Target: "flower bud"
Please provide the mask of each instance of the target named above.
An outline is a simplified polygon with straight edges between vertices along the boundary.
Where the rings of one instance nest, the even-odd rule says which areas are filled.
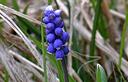
[[[62,28],[57,28],[55,29],[55,33],[57,36],[61,36],[63,32]]]
[[[62,49],[65,55],[67,55],[69,53],[69,49],[68,46],[63,46]]]
[[[56,48],[56,49],[61,47],[63,44],[63,43],[60,39],[56,39],[54,42],[54,48]]]
[[[60,16],[62,12],[61,10],[55,10],[55,14],[56,16]]]
[[[47,50],[48,52],[53,53],[55,52],[55,48],[54,48],[52,43],[48,45]]]
[[[45,16],[42,21],[46,24],[50,22],[49,21],[48,17]]]
[[[57,50],[55,54],[56,55],[56,59],[59,60],[60,60],[64,57],[64,53],[63,50]]]
[[[68,41],[69,39],[69,34],[67,32],[63,32],[62,36],[61,37],[61,38],[64,43]]]
[[[51,33],[46,36],[46,40],[50,43],[54,42],[55,38],[55,35]]]
[[[58,26],[60,25],[62,21],[61,17],[56,17],[53,22],[54,22],[55,25]]]
[[[46,29],[51,31],[54,30],[54,24],[53,23],[49,23],[46,25]]]

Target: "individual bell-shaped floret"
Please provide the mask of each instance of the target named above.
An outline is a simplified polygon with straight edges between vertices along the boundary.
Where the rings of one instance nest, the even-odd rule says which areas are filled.
[[[54,30],[54,24],[53,23],[49,23],[47,24],[46,25],[46,29],[51,31]]]
[[[60,25],[57,27],[63,28],[64,26],[64,22],[62,21]]]
[[[47,7],[44,11],[44,15],[47,16],[51,13],[54,12],[54,11],[51,5]]]
[[[62,28],[57,28],[55,29],[55,33],[57,36],[61,36],[63,32]]]
[[[55,10],[54,12],[56,16],[60,16],[62,12],[61,10]]]
[[[54,13],[54,12],[50,13],[48,16],[49,20],[51,20],[51,21],[56,17]]]
[[[61,38],[64,44],[65,43],[69,40],[69,34],[67,32],[63,32],[62,36],[61,37]]]
[[[51,31],[47,29],[46,28],[45,32],[47,36],[50,32],[51,34]]]
[[[56,39],[54,42],[54,48],[56,48],[56,49],[61,47],[63,44],[63,43],[60,39]]]
[[[55,49],[52,43],[50,43],[47,48],[47,50],[48,52],[53,54],[54,52],[55,54]]]
[[[58,26],[60,25],[62,21],[61,17],[56,17],[53,22],[54,22],[55,25]]]
[[[55,38],[55,35],[53,33],[49,33],[46,37],[46,40],[50,43],[54,42]]]
[[[68,46],[63,46],[62,49],[65,55],[67,55],[69,53],[69,49]]]
[[[45,24],[49,23],[49,19],[46,15],[42,20]]]
[[[56,50],[56,54],[55,52],[56,58],[58,60],[62,60],[60,59],[64,58],[64,54],[63,50],[59,49],[61,50]]]

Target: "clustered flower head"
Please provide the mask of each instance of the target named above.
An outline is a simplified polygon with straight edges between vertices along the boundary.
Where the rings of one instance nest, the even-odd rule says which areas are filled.
[[[66,43],[69,39],[69,35],[68,33],[64,31],[63,26],[64,28],[64,23],[61,17],[61,15],[62,11],[60,10],[53,10],[52,6],[48,6],[45,10],[44,12],[44,16],[42,20],[44,24],[45,22],[46,27],[46,31],[45,29],[46,35],[46,39],[48,43],[47,51],[50,53],[54,54],[56,55],[56,59],[58,60],[64,58],[64,56],[66,56],[68,54],[69,50],[67,45],[66,44]]]

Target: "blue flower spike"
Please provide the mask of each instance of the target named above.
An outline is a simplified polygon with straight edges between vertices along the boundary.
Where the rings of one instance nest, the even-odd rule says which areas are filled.
[[[68,33],[64,31],[63,26],[64,28],[64,23],[61,17],[62,11],[60,10],[55,10],[51,7],[53,6],[48,6],[44,11],[44,16],[42,20],[44,24],[45,23],[46,28],[45,33],[46,31],[46,40],[48,44],[47,49],[48,52],[52,54],[55,54],[56,55],[56,59],[58,60],[62,60],[69,52],[68,45],[67,47],[66,43],[69,39],[69,35]]]

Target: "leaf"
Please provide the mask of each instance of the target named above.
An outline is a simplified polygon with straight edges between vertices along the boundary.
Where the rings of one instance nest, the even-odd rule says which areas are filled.
[[[31,4],[27,4],[25,8],[24,9],[23,13],[26,14],[27,14],[28,9],[30,5]]]
[[[100,64],[97,64],[96,77],[96,82],[107,82],[107,78],[105,72],[103,68]]]
[[[101,12],[101,15],[99,19],[98,28],[98,30],[101,35],[104,39],[107,39],[108,37],[107,25],[103,15]]]
[[[95,44],[96,32],[98,28],[98,25],[97,27],[99,19],[101,15],[101,4],[102,0],[97,0],[97,2],[95,10],[95,16],[93,24],[92,37],[91,37],[90,50],[90,56],[94,56],[95,50]]]
[[[7,3],[7,0],[0,0],[0,3],[4,5],[8,4]]]
[[[124,25],[123,26],[123,30],[121,36],[121,40],[120,51],[119,64],[119,69],[121,66],[122,62],[123,52],[125,45],[125,39],[128,27],[128,5],[126,1],[126,16],[125,20],[126,18]]]
[[[11,0],[14,2],[12,4],[14,9],[18,11],[19,11],[19,7],[17,1],[18,0]]]
[[[49,6],[52,2],[52,0],[48,0],[48,4]]]
[[[43,58],[43,63],[44,75],[44,79],[45,77],[44,82],[48,82],[47,71],[46,62],[46,58],[47,52],[44,44],[46,43],[44,41],[45,33],[44,29],[45,31],[45,27],[42,23],[41,28],[41,37],[42,49],[41,48],[42,52]]]

